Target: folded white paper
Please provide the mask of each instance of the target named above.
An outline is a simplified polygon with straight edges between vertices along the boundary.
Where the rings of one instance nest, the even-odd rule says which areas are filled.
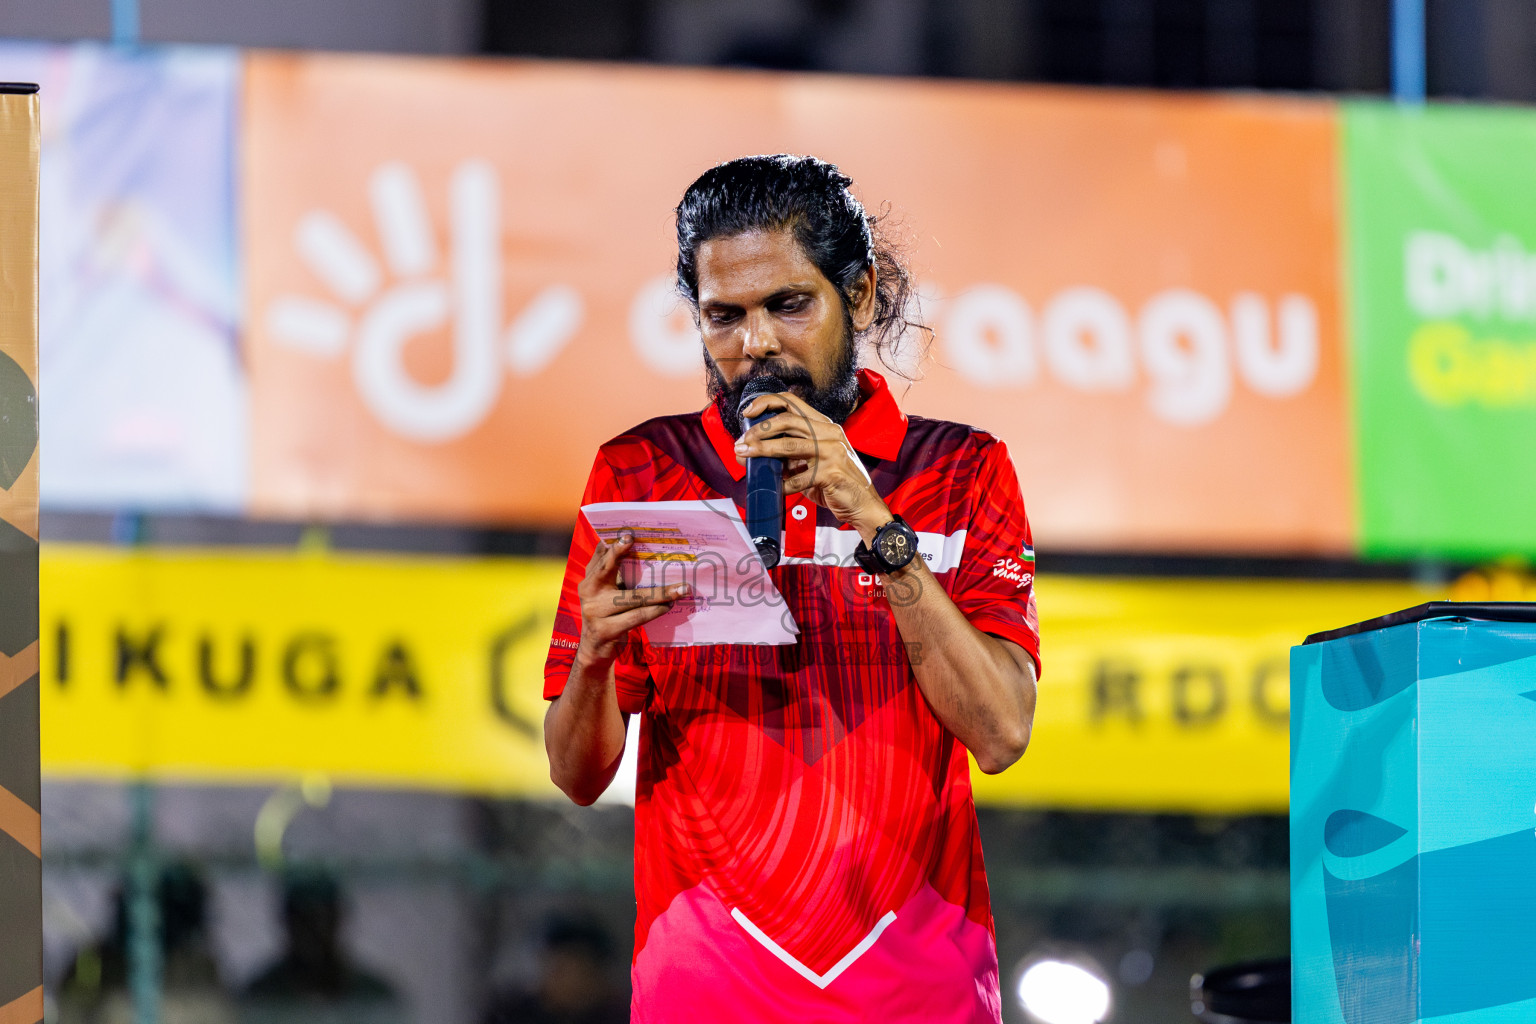
[[[799,630],[754,547],[734,503],[728,499],[643,502],[603,502],[583,506],[581,510],[601,540],[613,540],[625,529],[633,533],[636,542],[620,567],[621,585],[628,589],[686,583],[692,588],[688,597],[677,600],[670,611],[643,627],[650,643],[661,645],[731,644],[795,644]]]

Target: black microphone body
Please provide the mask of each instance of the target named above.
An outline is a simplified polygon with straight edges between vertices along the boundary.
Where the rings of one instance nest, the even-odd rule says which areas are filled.
[[[746,529],[766,568],[772,569],[780,561],[784,503],[783,482],[783,459],[750,456],[746,461]],[[743,391],[738,411],[760,395],[786,392],[788,387],[776,377],[764,376],[749,381]],[[753,419],[742,418],[744,428],[750,428],[775,414],[777,410],[770,411]]]

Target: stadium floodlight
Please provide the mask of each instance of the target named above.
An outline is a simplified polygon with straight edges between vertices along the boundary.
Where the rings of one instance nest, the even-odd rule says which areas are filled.
[[[1031,1019],[1039,1024],[1099,1024],[1108,1018],[1111,1008],[1111,991],[1108,982],[1084,962],[1056,957],[1033,959],[1020,973],[1016,991],[1020,1006]]]

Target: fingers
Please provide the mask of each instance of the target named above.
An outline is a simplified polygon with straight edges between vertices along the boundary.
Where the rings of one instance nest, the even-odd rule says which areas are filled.
[[[621,635],[664,615],[671,609],[671,602],[659,605],[651,605],[630,610],[610,619],[608,625],[615,630],[617,635]]]
[[[676,600],[687,595],[691,589],[686,583],[663,587],[643,588],[627,591],[612,587],[585,599],[582,606],[583,621],[582,634],[584,641],[588,638],[602,650],[609,644],[623,639],[630,631],[668,613]]]
[[[783,487],[786,495],[800,493],[810,488],[815,483],[816,478],[808,463],[787,463],[783,479]]]
[[[678,599],[687,595],[691,589],[687,583],[660,587],[640,588],[628,590],[612,586],[598,588],[582,595],[582,614],[585,622],[595,623],[611,619],[617,619],[635,610],[655,607],[661,610],[656,614],[662,614]]]
[[[784,393],[758,396],[739,411],[742,419],[751,419],[762,415],[771,409],[783,410],[789,407]]]
[[[633,534],[626,529],[611,540],[599,540],[589,560],[585,575],[589,579],[596,575],[611,577],[612,570],[616,570],[618,562],[633,544]]]
[[[687,596],[692,588],[686,583],[631,589],[620,588],[617,577],[620,561],[634,546],[633,532],[624,530],[610,540],[600,541],[595,547],[578,590],[581,600],[583,641],[597,645],[594,649],[603,653],[613,643],[622,640],[630,631],[667,613],[677,599]]]
[[[784,409],[751,427],[745,429],[739,440],[777,436],[816,436],[826,427],[838,428],[830,420],[816,421],[800,413],[799,409]]]
[[[738,441],[743,442],[775,436],[815,436],[810,422],[788,412],[781,412],[744,430]]]
[[[824,417],[818,422],[787,413],[781,413],[746,430],[738,440],[734,449],[738,457],[790,457],[815,458],[820,444],[846,445],[846,438],[840,426]],[[788,447],[778,442],[792,442]]]
[[[739,459],[754,457],[811,460],[817,456],[820,440],[813,438],[791,437],[779,437],[738,442],[736,452]]]
[[[596,596],[596,602],[608,601],[615,608],[630,609],[642,606],[662,604],[669,604],[677,599],[687,595],[690,589],[689,585],[685,583],[671,585],[645,588],[627,589],[612,588],[609,592]]]
[[[770,410],[777,409],[783,412],[793,412],[800,418],[808,421],[831,423],[830,419],[812,407],[808,403],[791,392],[783,392],[759,396],[741,410],[742,418],[747,419],[755,418]],[[775,420],[786,418],[781,416],[774,416]]]
[[[621,561],[634,545],[633,533],[625,529],[611,540],[598,542],[589,560],[584,577],[577,587],[577,591],[584,603],[593,596],[619,586],[619,570]]]

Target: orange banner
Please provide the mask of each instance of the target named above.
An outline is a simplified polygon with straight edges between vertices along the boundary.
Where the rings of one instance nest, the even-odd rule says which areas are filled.
[[[248,59],[244,169],[256,508],[273,516],[570,522],[596,445],[638,421],[703,405],[699,338],[671,290],[672,207],[703,168],[746,152],[808,151],[840,164],[872,210],[889,203],[912,256],[937,344],[923,380],[898,394],[909,411],[977,423],[1010,442],[1041,547],[1346,552],[1352,538],[1339,329],[1334,115],[1328,105],[1292,100],[1179,97],[985,85],[549,64],[270,54]]]

